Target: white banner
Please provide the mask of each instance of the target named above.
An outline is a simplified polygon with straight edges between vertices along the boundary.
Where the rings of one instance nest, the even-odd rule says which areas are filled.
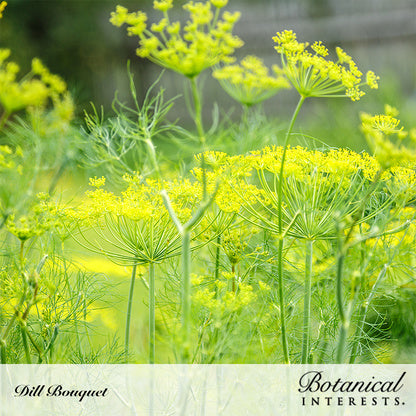
[[[96,416],[100,415],[123,416],[220,416],[341,415],[416,415],[416,365],[216,365],[9,365],[1,365],[0,370],[0,416]]]

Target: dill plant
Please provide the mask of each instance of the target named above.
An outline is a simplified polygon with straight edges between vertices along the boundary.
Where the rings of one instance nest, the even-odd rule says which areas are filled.
[[[359,100],[363,93],[360,89],[360,85],[367,84],[372,88],[377,88],[377,76],[371,72],[367,73],[366,83],[361,81],[362,74],[352,59],[339,48],[337,50],[339,60],[335,63],[324,58],[329,54],[326,48],[321,42],[315,42],[311,47],[313,54],[307,50],[308,43],[298,43],[296,35],[293,31],[287,30],[276,35],[273,39],[277,43],[276,50],[281,56],[283,72],[298,92],[300,96],[298,103],[286,132],[281,160],[277,189],[275,190],[277,195],[277,219],[279,236],[278,261],[279,297],[281,312],[282,338],[285,363],[290,362],[286,332],[283,284],[283,262],[284,234],[282,213],[284,173],[285,159],[290,137],[297,117],[306,98],[311,97],[324,97],[349,96],[353,101]],[[304,327],[306,331],[303,344],[302,360],[305,364],[308,360],[310,316],[310,293],[312,269],[311,264],[313,249],[313,240],[309,240],[306,259],[305,286],[305,300]]]
[[[146,15],[118,5],[110,20],[116,27],[126,24],[128,34],[139,38],[138,56],[183,75],[189,84],[193,106],[190,111],[195,124],[198,147],[193,169],[184,168],[181,176],[157,153],[158,138],[192,134],[166,120],[174,100],[165,101],[163,88],[155,95],[153,85],[139,104],[130,70],[129,77],[134,106],[128,107],[116,97],[113,103],[114,116],[107,119],[97,108],[85,116],[86,130],[81,135],[73,126],[74,105],[63,80],[53,74],[36,58],[28,75],[18,78],[19,67],[9,60],[10,51],[0,50],[0,93],[1,117],[0,176],[1,250],[0,281],[1,362],[61,362],[87,363],[129,361],[134,287],[139,276],[148,292],[149,334],[149,363],[172,360],[163,355],[163,341],[171,340],[174,358],[181,363],[252,362],[361,362],[387,359],[383,349],[391,339],[385,325],[394,304],[405,303],[406,291],[414,282],[414,253],[415,131],[401,128],[397,110],[387,105],[384,115],[362,114],[362,128],[374,155],[324,147],[310,149],[290,145],[296,121],[306,98],[348,97],[357,102],[363,95],[362,87],[377,88],[378,77],[372,71],[362,74],[351,57],[336,47],[336,62],[328,59],[328,50],[321,42],[299,43],[293,31],[279,32],[274,39],[282,62],[268,69],[260,58],[249,56],[237,63],[233,55],[243,42],[231,33],[240,13],[222,12],[228,0],[189,2],[183,8],[190,14],[187,23],[171,22],[172,0],[154,1],[154,9],[162,15],[158,23],[148,24]],[[285,88],[294,87],[300,98],[280,146],[274,145],[236,155],[211,150],[225,135],[236,134],[236,127],[206,131],[202,117],[202,92],[199,76],[209,68],[228,94],[245,107],[244,120],[248,124],[248,110]],[[88,273],[67,258],[67,242],[71,238],[116,264],[131,267],[123,350],[115,337],[97,349],[90,337],[95,333],[95,318],[104,327],[111,318],[101,296],[110,289],[95,273]],[[79,155],[83,166],[94,170],[90,183],[92,187],[79,201],[57,203],[41,190],[40,173],[50,174],[49,194],[58,194],[57,185],[67,165]],[[270,125],[253,112],[252,117],[277,144],[279,135],[270,132]],[[110,191],[99,171],[104,168],[115,189]],[[157,322],[161,336],[156,355]],[[6,4],[1,2],[0,18]],[[14,192],[16,183],[23,192]]]

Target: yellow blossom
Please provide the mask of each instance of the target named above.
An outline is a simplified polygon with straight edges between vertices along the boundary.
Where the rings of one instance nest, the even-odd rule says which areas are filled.
[[[311,47],[315,54],[308,51],[308,43],[301,43],[297,41],[296,34],[290,30],[286,30],[278,33],[273,39],[278,44],[275,48],[281,55],[283,69],[287,77],[302,97],[332,97],[347,96],[354,101],[359,100],[365,93],[359,88],[366,83],[371,88],[378,88],[377,82],[379,78],[370,70],[366,76],[366,82],[362,82],[362,74],[358,69],[352,58],[345,53],[341,48],[337,48],[338,62],[335,63],[329,60],[325,59],[328,53],[327,48],[323,45],[321,41],[314,43]]]
[[[238,64],[228,65],[217,69],[213,72],[213,76],[218,79],[226,92],[233,98],[241,103],[249,106],[261,102],[274,95],[281,89],[286,88],[290,88],[290,85],[282,70],[276,65],[272,67],[273,74],[270,75],[269,70],[264,64],[262,60],[254,56],[247,56]]]
[[[198,2],[190,1],[183,6],[189,13],[190,18],[181,32],[181,26],[179,22],[171,22],[167,11],[173,7],[172,0],[154,1],[154,8],[163,13],[163,18],[157,23],[153,24],[149,30],[146,23],[148,17],[142,12],[129,13],[127,9],[121,6],[117,6],[116,11],[111,14],[110,20],[115,26],[128,25],[127,31],[130,36],[134,35],[139,37],[140,46],[137,50],[138,56],[149,59],[159,65],[180,73],[190,78],[194,77],[206,69],[222,62],[230,63],[233,59],[231,56],[235,49],[242,46],[242,41],[232,34],[233,27],[240,14],[223,13],[222,20],[211,9],[212,4],[218,10],[226,4],[225,0]]]

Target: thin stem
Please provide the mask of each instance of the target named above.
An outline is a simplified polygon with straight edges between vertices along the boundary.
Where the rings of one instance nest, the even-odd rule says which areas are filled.
[[[342,291],[343,269],[345,257],[348,251],[348,242],[352,236],[355,227],[364,213],[365,207],[368,200],[376,188],[381,177],[384,171],[380,169],[375,176],[369,189],[362,199],[358,210],[358,214],[350,226],[349,231],[345,238],[339,237],[338,246],[337,271],[336,280],[336,295],[337,305],[341,323],[340,333],[337,346],[336,359],[336,363],[340,364],[343,363],[344,357],[344,353],[346,346],[348,333],[352,311],[346,312],[344,308]],[[338,234],[340,234],[342,230],[338,230]]]
[[[27,329],[26,322],[23,322],[21,325],[20,330],[21,328],[22,342],[24,347],[26,362],[27,364],[31,364],[32,363],[31,359],[29,346],[27,336]]]
[[[205,134],[203,126],[202,117],[202,109],[201,100],[197,84],[196,77],[192,77],[190,80],[193,99],[194,107],[194,120],[197,130],[199,138],[200,143],[202,146],[201,165],[202,173],[203,199],[205,199],[207,194],[206,166],[204,154],[205,150],[206,142]]]
[[[218,282],[219,276],[220,256],[221,248],[221,234],[218,234],[216,242],[215,264],[214,281],[215,283]],[[215,295],[216,299],[218,295],[218,287],[219,286],[215,285]]]
[[[191,284],[190,267],[191,263],[190,240],[190,231],[185,229],[182,242],[182,265],[183,269],[182,276],[183,281],[182,292],[182,319],[183,343],[182,358],[182,363],[187,363],[190,355],[190,330],[191,308]]]
[[[148,148],[150,156],[150,160],[157,177],[157,179],[161,180],[161,177],[159,165],[157,161],[156,152],[156,151],[150,136],[145,140],[145,142]]]
[[[279,232],[281,235],[283,226],[282,223],[282,201],[283,181],[284,167],[285,159],[290,137],[293,127],[301,108],[306,97],[301,96],[299,100],[296,108],[294,112],[287,131],[285,136],[285,140],[283,146],[283,152],[280,167],[278,189],[278,222]]]
[[[149,363],[154,365],[155,359],[155,265],[152,261],[149,265]]]
[[[125,335],[125,359],[126,363],[128,362],[129,350],[130,325],[131,320],[132,300],[133,302],[134,286],[135,282],[137,265],[135,264],[132,269],[131,279],[128,299],[127,312],[126,320]]]
[[[283,231],[282,208],[283,175],[285,158],[290,136],[295,122],[304,101],[305,97],[301,96],[291,119],[285,138],[280,168],[278,188],[278,199],[277,203],[278,207],[278,225],[279,237],[277,261],[278,277],[278,285],[279,287],[278,292],[280,308],[281,332],[283,348],[284,360],[286,364],[290,363],[288,344],[286,332],[285,300],[283,285],[284,284],[283,273],[283,257],[284,241],[282,233]]]
[[[202,119],[202,108],[200,96],[197,84],[196,77],[192,77],[194,78],[190,78],[191,87],[195,113],[194,114],[194,120],[197,130],[199,137],[200,143],[205,146],[205,136]]]
[[[4,330],[3,333],[0,338],[0,352],[1,364],[5,364],[6,362],[6,345],[7,345],[6,341],[8,334],[13,326],[14,323],[16,319],[19,315],[19,312],[22,305],[23,305],[26,298],[26,291],[25,291],[22,296],[18,304],[15,308],[15,311],[7,326]]]
[[[312,275],[313,253],[313,240],[307,240],[306,244],[305,267],[305,274],[304,313],[303,330],[302,353],[302,364],[307,364],[309,355],[310,335],[311,308],[311,283]]]
[[[372,288],[368,297],[364,303],[361,309],[360,323],[359,324],[355,336],[356,340],[354,344],[352,349],[349,363],[353,365],[358,354],[358,348],[359,340],[361,336],[364,329],[364,326],[366,319],[369,307],[381,280],[383,279],[387,271],[387,265],[384,265],[383,269],[380,272]]]
[[[6,111],[5,110],[0,118],[0,131],[2,130],[11,114],[10,112]]]
[[[349,327],[349,320],[347,319],[347,315],[344,309],[342,291],[343,269],[345,254],[343,250],[342,243],[339,243],[339,252],[337,262],[336,285],[336,297],[337,305],[341,323],[339,338],[337,347],[336,360],[337,365],[343,362],[344,355],[344,351],[347,338],[347,334]]]

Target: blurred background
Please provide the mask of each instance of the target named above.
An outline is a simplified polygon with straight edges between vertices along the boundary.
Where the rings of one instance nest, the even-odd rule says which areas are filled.
[[[302,129],[333,145],[347,145],[355,150],[360,150],[365,146],[356,128],[359,122],[359,111],[382,112],[384,103],[396,106],[401,110],[401,120],[416,127],[416,120],[412,121],[416,108],[416,0],[230,0],[227,10],[241,10],[242,16],[234,32],[244,40],[245,46],[236,52],[239,57],[254,53],[269,64],[280,63],[272,39],[277,30],[294,29],[300,41],[322,40],[332,51],[337,44],[352,55],[362,71],[373,70],[381,77],[379,90],[369,92],[358,105],[348,100],[311,100],[302,112]],[[112,26],[109,22],[110,14],[119,3],[132,11],[143,10],[149,14],[149,23],[160,19],[152,9],[153,0],[8,0],[8,5],[0,26],[0,46],[12,48],[12,59],[18,62],[24,71],[29,68],[32,57],[39,56],[53,73],[59,74],[67,81],[76,101],[79,115],[90,108],[90,102],[109,110],[116,90],[124,101],[129,99],[126,61],[130,60],[139,94],[143,94],[161,72],[159,67],[136,56],[137,38],[127,37],[125,29]],[[204,102],[205,116],[209,124],[214,101],[222,108],[230,110],[231,117],[238,117],[242,110],[221,89],[206,70],[205,77]],[[283,121],[290,117],[297,95],[291,91],[278,95],[264,104],[264,111],[269,115]],[[161,82],[169,97],[183,94],[183,81],[180,76],[166,71]],[[179,98],[170,115],[171,120],[179,118],[183,124],[190,123],[183,98]],[[178,13],[179,20],[187,18],[180,6],[171,12]],[[185,1],[175,0],[173,4],[181,6]]]

